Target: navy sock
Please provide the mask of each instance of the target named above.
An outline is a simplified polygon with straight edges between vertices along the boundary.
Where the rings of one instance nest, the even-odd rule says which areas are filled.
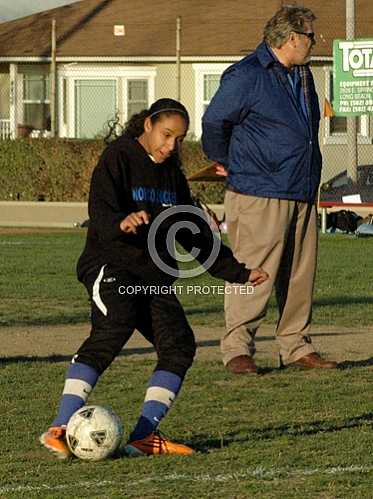
[[[57,417],[56,417],[50,426],[61,426],[66,425],[73,414],[86,403],[89,395],[96,383],[99,376],[98,372],[91,367],[85,364],[77,362],[70,365],[67,372],[63,392]]]
[[[160,370],[154,372],[149,382],[141,415],[134,429],[129,438],[129,441],[139,440],[144,438],[155,431],[161,421],[168,412],[180,389],[183,381],[181,377],[168,371]]]

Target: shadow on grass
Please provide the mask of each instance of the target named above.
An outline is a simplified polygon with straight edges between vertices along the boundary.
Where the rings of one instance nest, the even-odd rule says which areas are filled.
[[[64,314],[52,316],[34,318],[8,319],[1,319],[0,323],[0,327],[36,326],[47,326],[70,325],[76,325],[81,323],[84,324],[90,322],[90,314],[86,311],[84,312],[78,312],[74,314]]]
[[[2,318],[0,321],[0,327],[33,326],[42,326],[65,325],[90,322],[90,313],[87,307],[88,310],[65,313],[61,313],[54,315],[43,317],[29,318],[25,317],[21,318],[15,318],[12,316],[6,319]],[[321,307],[343,305],[368,305],[373,304],[373,296],[356,296],[352,297],[348,295],[343,295],[327,298],[314,299],[314,308]],[[224,311],[222,304],[202,304],[198,306],[184,304],[184,309],[187,316],[193,321],[197,321],[194,325],[198,325],[198,316],[204,317],[209,314],[221,314],[223,319]],[[277,311],[277,305],[271,300],[269,307],[269,311]],[[273,324],[277,320],[273,319]]]
[[[21,355],[6,357],[0,357],[0,365],[6,365],[14,363],[23,362],[46,362],[53,363],[66,362],[71,360],[73,355],[76,352],[72,352],[71,355],[58,355],[58,354],[46,356],[25,356]],[[148,354],[155,353],[155,350],[153,346],[145,347],[124,348],[118,356],[119,357],[134,355],[144,355]],[[197,347],[199,348],[210,347],[219,345],[219,340],[205,340],[203,341],[197,341]]]
[[[364,426],[373,426],[373,413],[371,412],[359,416],[348,418],[339,422],[333,421],[316,421],[308,423],[294,424],[286,424],[278,426],[261,428],[261,429],[241,429],[235,432],[228,433],[215,438],[210,436],[200,435],[195,436],[190,443],[197,451],[206,452],[213,449],[223,449],[231,445],[254,441],[271,440],[285,436],[297,438],[311,436],[320,433],[335,433],[350,428],[354,428]]]
[[[337,368],[343,370],[349,369],[357,367],[366,367],[373,366],[373,356],[369,358],[364,360],[360,360],[354,361],[353,360],[345,361],[338,363],[338,364]]]
[[[9,364],[27,362],[47,362],[52,363],[67,362],[71,360],[73,355],[76,352],[72,352],[71,355],[60,355],[56,354],[47,356],[32,356],[20,355],[5,357],[0,357],[0,365],[4,366]],[[118,356],[119,357],[135,355],[145,355],[155,353],[154,346],[149,346],[147,347],[142,347],[124,348]],[[349,361],[345,361],[338,364],[338,369],[347,369],[357,367],[365,367],[373,365],[373,357],[365,360]],[[197,339],[197,348],[216,347],[220,346],[220,340],[206,340],[198,341]],[[284,365],[280,367],[258,367],[258,375],[264,375],[285,369]],[[274,336],[260,336],[256,338],[256,342],[274,341]],[[351,333],[318,333],[311,336],[337,336]]]
[[[368,295],[366,296],[358,296],[342,295],[340,296],[336,296],[328,298],[319,298],[315,299],[313,303],[314,307],[321,306],[349,305],[359,305],[361,304],[366,305],[373,304],[373,297]]]
[[[73,352],[71,355],[60,355],[38,356],[21,356],[23,355],[8,357],[0,357],[0,366],[3,365],[3,366],[15,363],[21,363],[44,362],[52,363],[69,362],[72,358],[74,354]],[[125,349],[116,357],[120,357],[137,354],[142,355],[149,354],[155,352],[154,347],[145,347],[141,348],[137,348]]]
[[[224,314],[223,306],[219,304],[215,305],[206,305],[204,304],[200,306],[192,306],[184,305],[184,310],[187,316],[200,315],[205,315],[211,313],[219,313]]]

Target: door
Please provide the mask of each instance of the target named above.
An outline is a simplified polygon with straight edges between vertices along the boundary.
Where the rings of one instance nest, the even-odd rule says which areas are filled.
[[[75,138],[92,138],[105,136],[108,130],[107,122],[115,118],[117,107],[117,81],[106,79],[80,79],[75,81]]]

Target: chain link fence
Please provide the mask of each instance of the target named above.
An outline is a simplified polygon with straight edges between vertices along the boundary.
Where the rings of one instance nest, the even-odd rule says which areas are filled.
[[[187,56],[183,50],[183,37],[178,36],[176,24],[163,32],[162,44],[171,47],[168,52],[172,55],[155,57],[150,55],[119,57],[62,58],[57,54],[55,88],[51,88],[51,70],[50,57],[41,62],[21,61],[0,63],[0,140],[29,136],[34,139],[51,137],[54,128],[58,137],[76,139],[104,138],[111,134],[120,134],[125,124],[133,114],[147,107],[155,100],[162,97],[169,97],[181,100],[189,110],[192,119],[188,139],[197,140],[201,137],[201,118],[218,86],[221,74],[228,66],[243,57],[256,46],[248,47],[243,43],[235,56],[210,55],[203,57]],[[347,118],[332,115],[330,105],[333,101],[333,88],[332,45],[328,42],[328,55],[313,56],[311,66],[314,76],[322,113],[319,139],[324,161],[321,191],[321,200],[342,200],[344,186],[348,185],[347,172],[347,162],[350,154],[347,130]],[[373,133],[373,124],[371,115],[357,117],[357,158],[359,186],[354,185],[345,192],[351,194],[364,183],[363,201],[372,200],[373,172],[373,153],[372,139]],[[261,30],[266,20],[257,18],[250,26],[258,32],[258,43]],[[205,36],[203,24],[193,28],[197,41]],[[326,44],[320,32],[316,38],[317,44]],[[51,104],[53,98],[55,103],[55,116],[51,116]],[[341,27],[335,28],[335,36],[341,37]],[[148,29],[138,24],[136,29]],[[328,28],[331,34],[333,28],[331,24]],[[232,37],[235,30],[231,25]],[[181,48],[179,57],[178,42]]]

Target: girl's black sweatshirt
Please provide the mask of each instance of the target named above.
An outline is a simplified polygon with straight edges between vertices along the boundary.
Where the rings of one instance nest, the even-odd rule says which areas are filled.
[[[109,145],[102,155],[93,173],[91,182],[88,207],[89,215],[89,225],[85,247],[77,265],[78,279],[83,280],[89,274],[106,264],[114,268],[128,271],[136,279],[147,284],[170,285],[176,278],[163,270],[153,261],[151,254],[156,250],[161,260],[176,270],[177,262],[167,249],[166,236],[177,221],[181,227],[191,221],[199,229],[195,234],[187,227],[181,228],[175,232],[176,240],[188,251],[193,250],[199,254],[195,258],[202,264],[207,260],[217,236],[210,228],[207,221],[196,215],[186,208],[182,213],[170,213],[157,230],[153,247],[148,247],[148,233],[158,216],[171,206],[186,205],[190,208],[194,205],[186,179],[180,168],[178,157],[174,154],[162,163],[155,163],[136,139],[126,133]],[[213,276],[224,279],[230,282],[247,283],[250,271],[235,259],[230,249],[218,241],[220,247],[216,258],[208,270]],[[139,227],[136,234],[126,234],[120,228],[120,223],[129,213],[145,210],[150,216],[150,223]]]

